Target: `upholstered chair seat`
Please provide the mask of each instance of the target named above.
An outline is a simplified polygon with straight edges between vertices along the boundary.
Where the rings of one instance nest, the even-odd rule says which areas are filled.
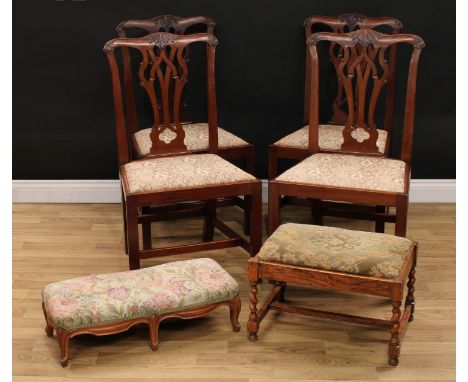
[[[130,193],[137,193],[168,190],[175,189],[181,189],[224,184],[248,181],[254,181],[255,177],[251,175],[222,158],[213,154],[192,154],[190,155],[185,155],[166,157],[161,157],[130,162],[122,166],[122,171],[126,179],[128,189]]]
[[[393,279],[399,276],[403,264],[412,244],[408,239],[385,234],[347,230],[339,228],[310,225],[288,223],[280,226],[265,242],[257,257],[261,261],[301,266],[355,274]]]
[[[212,259],[203,258],[191,260],[178,261],[133,271],[95,275],[58,282],[47,285],[43,291],[43,302],[47,317],[56,328],[61,328],[68,331],[88,327],[100,326],[118,322],[156,315],[161,316],[168,313],[177,312],[200,306],[205,306],[233,299],[238,295],[238,284],[221,266]]]
[[[336,187],[344,189],[358,189],[396,193],[403,193],[405,189],[405,175],[406,165],[404,161],[392,159],[385,157],[376,157],[357,155],[350,155],[330,153],[317,153],[305,159],[276,178],[276,181],[298,183],[312,185]]]
[[[185,140],[184,142],[188,151],[203,151],[208,149],[208,123],[191,123],[189,124],[183,124],[183,128],[185,132]],[[226,148],[248,146],[249,143],[237,136],[219,127],[218,128],[218,144],[219,148]],[[150,137],[151,128],[141,130],[134,134],[135,142],[141,156],[149,155],[152,144]]]
[[[344,142],[342,132],[345,126],[335,125],[319,125],[319,146],[321,150],[325,150],[340,151],[342,143]],[[295,148],[301,148],[305,149],[308,147],[309,137],[309,126],[304,126],[304,127],[292,133],[287,135],[273,144],[277,146]],[[378,135],[376,144],[380,153],[384,154],[385,152],[388,134],[386,130],[377,129]]]

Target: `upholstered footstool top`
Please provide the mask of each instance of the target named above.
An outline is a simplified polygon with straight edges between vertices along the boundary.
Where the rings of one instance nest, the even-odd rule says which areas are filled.
[[[287,223],[280,226],[267,240],[256,257],[262,261],[294,265],[348,273],[392,279],[398,277],[406,257],[410,251],[412,242],[405,238],[378,233],[355,231],[338,228],[312,225]]]
[[[238,295],[238,284],[218,263],[211,259],[204,258],[191,260],[172,262],[139,270],[88,276],[50,284],[43,289],[43,303],[48,318],[57,327],[68,331],[85,327],[99,326],[121,321],[135,319],[141,317],[156,316],[220,302],[232,299]]]

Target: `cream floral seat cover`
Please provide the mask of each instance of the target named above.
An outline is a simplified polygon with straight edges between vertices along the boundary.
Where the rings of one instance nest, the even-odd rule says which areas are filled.
[[[392,159],[384,157],[376,157],[361,155],[348,155],[336,153],[318,153],[310,156],[277,177],[276,180],[280,181],[313,185],[336,187],[354,189],[360,189],[393,193],[404,193],[406,174],[405,176],[406,164],[404,161]]]
[[[43,289],[43,302],[48,317],[56,327],[70,330],[84,327],[97,326],[131,319],[180,311],[195,307],[208,305],[231,299],[238,295],[238,284],[218,263],[211,259],[203,258],[191,260],[173,262],[138,270],[88,276],[50,284]]]
[[[328,150],[339,151],[344,140],[342,133],[344,126],[338,125],[319,125],[319,147],[323,150]],[[287,135],[273,144],[276,146],[280,146],[296,148],[307,148],[309,140],[309,127],[308,125],[292,133]],[[376,144],[380,153],[383,154],[385,153],[387,138],[388,134],[386,130],[377,129],[378,135]]]
[[[134,193],[189,188],[230,183],[255,181],[255,177],[249,174],[233,164],[217,155],[213,154],[189,154],[175,156],[146,159],[131,162],[121,166],[126,175],[129,192]]]
[[[188,151],[200,151],[207,150],[209,146],[208,143],[208,123],[193,123],[191,124],[183,124],[182,126],[185,132],[185,138],[184,142]],[[237,136],[219,127],[218,128],[218,147],[221,148],[248,146],[249,143]],[[140,155],[144,156],[149,155],[152,144],[150,137],[151,128],[141,130],[134,134],[135,141],[139,151],[140,151]]]
[[[257,256],[260,261],[280,263],[342,272],[393,279],[398,276],[411,246],[412,242],[405,238],[384,234],[349,230],[338,228],[312,225],[288,223],[280,226],[266,241]]]

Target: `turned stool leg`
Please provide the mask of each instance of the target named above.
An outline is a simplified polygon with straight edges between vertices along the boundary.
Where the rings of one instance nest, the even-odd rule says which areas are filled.
[[[160,323],[159,317],[155,316],[151,316],[148,325],[149,325],[150,339],[150,345],[152,350],[154,351],[158,350],[158,345],[159,325],[159,321]]]
[[[401,312],[400,308],[401,304],[401,301],[392,301],[392,316],[391,320],[393,324],[390,330],[391,337],[389,343],[389,348],[388,352],[389,356],[389,364],[392,366],[397,366],[399,362],[400,346],[399,332],[400,324]]]
[[[69,347],[69,333],[63,329],[61,328],[57,328],[56,330],[57,338],[60,350],[60,360],[62,367],[66,367],[68,365]]]
[[[410,322],[413,321],[414,317],[415,305],[415,299],[414,295],[415,289],[415,285],[416,277],[415,279],[416,265],[416,258],[415,256],[413,263],[413,264],[408,277],[407,287],[408,291],[407,292],[407,296],[405,302],[405,306],[407,306],[411,305],[411,314],[408,321]]]
[[[241,309],[241,300],[239,296],[237,296],[229,302],[230,316],[231,323],[232,325],[233,331],[237,332],[240,331],[241,326],[240,325],[238,320]]]
[[[249,295],[249,311],[250,309],[249,319],[247,324],[247,328],[249,335],[249,341],[256,341],[257,339],[258,326],[257,315],[257,305],[258,301],[257,297],[258,289],[257,285],[257,281],[250,281],[250,285],[251,287]]]

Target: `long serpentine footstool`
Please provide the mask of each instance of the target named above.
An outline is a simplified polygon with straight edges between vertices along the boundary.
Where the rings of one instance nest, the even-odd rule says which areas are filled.
[[[63,367],[68,365],[69,342],[71,338],[81,334],[90,334],[98,336],[108,335],[125,331],[137,323],[148,323],[152,350],[157,350],[159,324],[164,318],[175,317],[186,319],[202,317],[220,305],[228,305],[230,310],[230,319],[234,331],[240,331],[238,319],[241,307],[241,303],[238,293],[238,283],[213,259],[203,258],[169,263],[139,270],[88,276],[50,284],[45,287],[42,293],[43,301],[42,305],[46,321],[46,334],[51,338],[55,329],[60,349],[60,360]]]
[[[402,237],[378,233],[355,231],[331,227],[288,223],[280,226],[266,241],[257,255],[248,262],[248,275],[250,286],[249,304],[250,312],[247,327],[250,341],[256,341],[260,323],[270,310],[274,310],[385,328],[390,331],[390,339],[388,348],[389,364],[395,367],[398,363],[401,345],[408,323],[413,320],[415,305],[415,280],[417,243]],[[390,320],[385,320],[319,310],[284,303],[285,287],[288,282],[307,286],[386,297],[390,300],[392,307],[392,315]],[[257,310],[257,301],[258,286],[264,280],[268,280],[275,285],[261,308]],[[405,283],[407,283],[407,293],[402,313],[401,308]]]

